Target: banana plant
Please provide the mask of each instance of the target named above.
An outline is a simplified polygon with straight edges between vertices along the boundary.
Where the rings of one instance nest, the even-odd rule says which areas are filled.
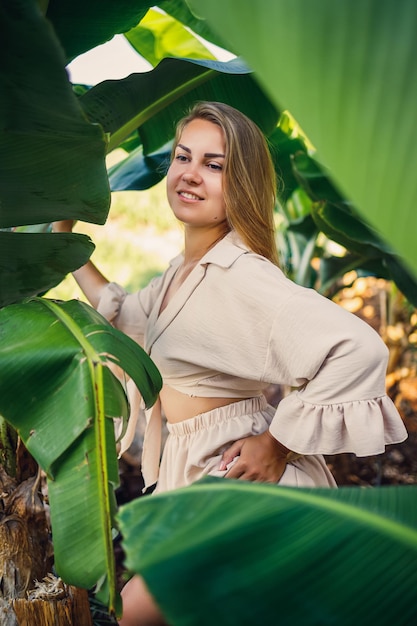
[[[357,209],[343,197],[319,163],[305,152],[299,151],[291,155],[294,176],[299,182],[301,189],[309,199],[309,208],[308,217],[292,225],[295,232],[305,232],[307,224],[314,225],[313,236],[317,237],[319,233],[325,235],[327,239],[336,242],[348,252],[338,257],[330,255],[325,249],[321,251],[318,289],[325,295],[334,295],[336,282],[348,272],[353,270],[362,275],[372,275],[394,282],[411,304],[417,307],[417,281],[415,275],[411,273],[401,257],[379,234],[374,228],[361,217]],[[304,268],[302,262],[297,270]]]
[[[268,134],[272,132],[280,109],[264,91],[242,61],[222,64],[209,59],[211,55],[183,27],[187,26],[216,44],[225,45],[204,20],[192,13],[186,2],[162,2],[159,6],[170,15],[149,10],[148,2],[125,2],[124,12],[116,13],[112,2],[101,2],[101,21],[94,20],[92,14],[85,14],[80,2],[72,6],[70,21],[66,3],[52,0],[48,5],[46,14],[53,26],[66,62],[81,52],[110,38],[114,32],[124,32],[134,48],[155,63],[161,62],[152,72],[132,76],[121,81],[107,81],[75,98],[65,90],[69,83],[62,75],[54,74],[54,93],[58,94],[54,110],[63,109],[58,100],[64,92],[68,99],[67,108],[88,123],[71,138],[72,149],[61,142],[62,155],[48,148],[49,161],[43,171],[56,170],[60,160],[66,161],[65,176],[71,173],[67,163],[81,163],[73,177],[79,189],[95,189],[94,196],[102,192],[102,212],[91,215],[92,198],[69,197],[63,207],[57,192],[52,195],[53,209],[46,209],[48,202],[42,202],[43,217],[51,220],[69,212],[78,220],[87,206],[91,216],[86,218],[101,223],[106,219],[109,201],[107,182],[103,177],[103,155],[122,143],[129,146],[126,159],[109,171],[111,189],[146,188],[156,183],[164,176],[166,159],[175,121],[183,112],[188,102],[201,98],[223,99],[240,108],[253,117]],[[25,273],[33,269],[32,281],[36,280],[34,274],[40,268],[44,276],[37,289],[20,295],[33,295],[59,282],[59,278],[74,267],[75,246],[84,246],[83,259],[88,253],[78,234],[71,241],[72,250],[61,249],[61,258],[69,264],[51,272],[57,242],[47,237],[42,242],[35,237],[29,242],[26,236],[16,248],[22,250],[21,264]],[[16,136],[24,138],[21,149],[15,145],[16,162],[12,169],[14,176],[10,179],[10,171],[4,169],[4,190],[11,189],[10,197],[14,202],[3,204],[0,227],[11,228],[34,219],[31,206],[41,193],[20,197],[12,192],[17,180],[26,180],[25,167],[19,168],[20,151],[39,148],[17,129]],[[16,264],[10,267],[8,251],[18,242],[7,233],[2,236],[3,264],[6,270],[1,281],[1,293],[6,295],[13,284],[11,278]],[[302,280],[312,281],[314,273],[308,268],[307,257],[315,250],[312,237],[303,242],[309,254],[302,254],[301,267],[296,271]],[[14,54],[13,43],[20,42],[19,35],[23,30],[14,31],[16,20],[7,23],[5,13],[4,32],[8,34],[10,58],[22,59],[22,53]],[[175,50],[171,33],[175,28],[179,47],[195,57],[206,56],[201,60],[161,59],[164,55]],[[96,134],[96,165],[79,159],[79,154],[91,156],[79,139],[89,139],[93,127]],[[27,50],[36,48],[36,24],[33,20],[26,25]],[[48,69],[54,56],[58,55],[56,37],[55,46],[42,61],[44,81],[50,80]],[[24,253],[28,248],[35,250],[41,248],[43,263],[30,264]],[[401,280],[402,274],[395,263],[391,271],[384,264],[385,274]],[[32,55],[26,60],[27,66],[36,75],[37,59]],[[266,7],[259,3],[256,14],[264,25]],[[72,27],[78,19],[86,25],[82,35]],[[342,270],[341,264],[331,262],[326,266],[337,273]],[[274,80],[270,76],[274,102],[278,102]],[[55,175],[57,191],[62,188],[62,177]],[[32,108],[25,106],[24,117],[33,117]],[[261,46],[274,45],[274,41],[263,38]],[[237,20],[245,27],[245,9]],[[285,180],[285,191],[291,187],[291,174]],[[372,170],[378,172],[380,162],[374,159]],[[24,93],[31,83],[20,87],[16,93]],[[282,172],[285,159],[280,158],[278,166]],[[20,185],[21,190],[32,189],[31,184]],[[76,187],[65,182],[67,192]],[[21,68],[13,65],[13,69],[24,75]],[[44,119],[38,119],[37,126],[44,125]],[[14,301],[12,293],[4,303]],[[411,272],[406,268],[407,282]],[[88,187],[82,182],[88,177]],[[92,175],[100,170],[100,177]],[[23,206],[26,215],[20,215]],[[50,185],[46,180],[41,186]],[[246,44],[242,49],[246,56]],[[403,267],[402,258],[397,261]]]
[[[153,402],[161,384],[159,373],[141,349],[111,327],[94,310],[80,302],[59,303],[31,297],[44,292],[89,258],[94,247],[89,238],[78,235],[53,235],[44,225],[65,217],[104,224],[110,206],[110,192],[105,163],[106,153],[169,105],[173,107],[161,132],[161,116],[155,121],[156,135],[146,131],[157,146],[172,137],[174,119],[182,114],[188,100],[205,97],[237,101],[241,95],[243,106],[267,115],[266,124],[274,126],[279,114],[242,63],[223,64],[212,61],[167,60],[149,76],[129,81],[87,91],[85,99],[75,93],[64,69],[69,60],[79,53],[138,23],[150,6],[147,2],[126,2],[123,12],[111,2],[100,2],[101,22],[85,13],[85,4],[75,2],[63,8],[63,3],[0,0],[2,51],[1,78],[7,89],[2,90],[0,114],[1,157],[0,252],[0,352],[2,433],[5,422],[13,427],[47,476],[56,569],[67,583],[86,588],[95,586],[112,612],[118,612],[112,540],[114,533],[114,489],[117,484],[117,464],[112,417],[127,417],[128,404],[124,390],[107,366],[114,362],[132,376],[148,405]],[[122,102],[126,88],[133,98],[126,107]],[[169,96],[159,88],[170,80]],[[112,111],[122,112],[118,122],[111,118]],[[85,28],[74,29],[77,19]],[[147,95],[153,90],[155,101]]]
[[[5,88],[0,97],[0,182],[1,192],[0,215],[0,306],[42,293],[58,283],[69,272],[82,265],[91,254],[93,247],[87,239],[75,233],[58,239],[49,233],[19,232],[21,226],[49,223],[62,217],[101,224],[106,221],[110,204],[110,188],[105,162],[106,154],[127,139],[146,154],[158,150],[172,139],[175,123],[192,101],[206,98],[222,100],[238,106],[251,115],[267,130],[276,126],[279,112],[259,86],[252,72],[242,61],[220,62],[209,59],[164,59],[153,71],[134,75],[120,81],[106,81],[77,95],[68,79],[64,66],[77,54],[110,38],[114,33],[131,29],[146,14],[150,3],[144,0],[125,1],[123,12],[109,0],[100,3],[100,20],[85,10],[85,3],[49,1],[45,18],[35,0],[24,0],[17,6],[10,0],[0,0],[0,33],[3,43],[0,76]],[[132,167],[129,154],[122,168]],[[152,182],[164,175],[159,172]],[[75,28],[77,21],[83,28]]]
[[[330,170],[336,185],[380,236],[389,242],[415,275],[417,268],[417,250],[414,212],[417,199],[417,158],[415,102],[417,98],[417,68],[415,61],[417,46],[414,29],[417,17],[417,6],[414,0],[403,0],[400,8],[389,0],[369,0],[363,3],[353,3],[349,0],[312,0],[307,3],[303,0],[261,0],[255,4],[250,0],[211,0],[188,0],[189,7],[200,17],[206,18],[208,25],[226,40],[236,53],[242,56],[255,71],[260,82],[280,110],[289,110],[308,136],[317,151],[317,160]]]
[[[140,23],[154,3],[147,0],[94,0],[87,4],[78,0],[0,0],[1,80],[4,87],[0,97],[0,303],[1,309],[0,412],[16,429],[49,477],[53,530],[58,568],[74,584],[89,585],[107,577],[102,589],[113,611],[116,604],[112,558],[109,551],[113,524],[112,486],[116,483],[115,446],[110,417],[128,412],[123,389],[106,366],[116,360],[138,383],[150,402],[160,385],[158,375],[140,351],[113,332],[97,314],[80,303],[55,304],[44,298],[24,300],[48,290],[70,271],[83,264],[93,251],[93,243],[80,235],[54,235],[48,232],[22,232],[23,227],[69,218],[104,224],[110,207],[110,188],[105,163],[106,153],[122,144],[138,151],[117,170],[124,175],[140,156],[162,163],[176,121],[189,103],[201,98],[224,100],[253,116],[268,135],[274,131],[282,109],[289,108],[314,141],[320,161],[326,164],[341,189],[413,266],[415,259],[414,230],[400,226],[410,217],[415,179],[403,173],[412,170],[415,152],[408,139],[413,136],[414,112],[409,110],[415,87],[413,4],[407,0],[402,11],[394,11],[391,2],[370,2],[353,12],[345,0],[339,13],[329,0],[308,3],[258,2],[255,8],[245,0],[207,3],[164,0],[159,5],[172,17],[205,38],[243,56],[256,71],[255,75],[241,59],[226,63],[216,62],[198,48],[204,59],[160,59],[153,46],[146,53],[157,66],[151,72],[118,81],[106,81],[92,89],[73,90],[64,67],[78,55],[110,39],[116,33],[128,33]],[[164,36],[164,31],[145,23],[146,29],[130,36],[131,45],[145,52],[142,36]],[[82,516],[82,526],[76,526],[79,512],[67,492],[78,489],[81,482],[87,491],[80,497],[89,515]],[[380,107],[380,76],[397,77],[400,68],[404,79],[383,93],[387,112]],[[360,82],[365,58],[376,86],[364,101],[362,91],[369,81]],[[92,541],[94,532],[89,524],[97,513],[99,544],[82,542],[82,532]],[[301,163],[295,159],[287,180],[300,184]],[[352,57],[350,32],[361,33],[362,48]],[[79,552],[92,556],[92,546],[99,554],[78,564]],[[382,49],[392,50],[392,59],[375,54]],[[316,219],[327,225],[327,215],[317,212]],[[328,55],[328,35],[337,54]],[[343,72],[344,63],[352,63],[352,73]],[[365,30],[367,24],[375,24],[375,30]],[[64,547],[68,536],[74,543]],[[391,37],[398,30],[403,37]],[[132,367],[133,357],[140,370]]]
[[[416,589],[417,529],[416,486],[371,489],[343,488],[336,490],[295,488],[211,478],[172,492],[134,501],[120,508],[119,515],[127,566],[131,572],[142,576],[168,623],[174,626],[212,626],[274,624],[348,626],[370,622],[384,626],[409,626],[417,621]]]
[[[128,418],[128,401],[123,383],[111,372],[111,365],[119,366],[135,382],[147,406],[153,405],[161,386],[159,372],[149,357],[134,341],[115,329],[90,306],[78,301],[57,302],[43,298],[35,298],[28,301],[11,305],[0,310],[0,413],[14,428],[47,477],[56,571],[67,583],[88,589],[97,585],[112,612],[116,609],[116,588],[113,538],[116,527],[114,517],[116,509],[114,491],[118,484],[117,457],[113,418]]]

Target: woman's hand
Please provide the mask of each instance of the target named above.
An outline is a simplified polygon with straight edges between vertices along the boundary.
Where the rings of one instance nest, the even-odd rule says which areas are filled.
[[[273,437],[267,430],[260,435],[251,436],[237,441],[228,448],[223,454],[220,470],[226,470],[228,465],[235,457],[239,457],[231,469],[225,475],[226,478],[240,479],[259,482],[277,483],[284,473],[287,461],[287,455],[290,451]]]
[[[74,220],[61,220],[52,223],[52,232],[55,233],[63,233],[67,232],[71,233],[75,222]]]

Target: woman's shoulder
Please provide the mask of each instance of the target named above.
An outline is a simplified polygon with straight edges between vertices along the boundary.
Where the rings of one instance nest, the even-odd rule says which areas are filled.
[[[268,259],[246,248],[246,252],[238,257],[231,267],[231,280],[236,280],[245,281],[248,285],[253,286],[257,285],[266,289],[275,287],[283,290],[289,295],[298,292],[302,287],[291,280],[280,267],[275,264]]]

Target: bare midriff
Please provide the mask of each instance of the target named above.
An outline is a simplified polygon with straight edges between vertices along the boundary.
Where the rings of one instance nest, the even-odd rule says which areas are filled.
[[[173,423],[177,423],[214,409],[240,401],[243,398],[226,398],[208,397],[190,396],[179,391],[165,384],[160,393],[160,399],[167,421]]]

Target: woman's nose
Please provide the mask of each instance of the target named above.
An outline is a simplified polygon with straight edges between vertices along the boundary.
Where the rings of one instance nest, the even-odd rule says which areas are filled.
[[[191,167],[184,171],[184,172],[182,177],[185,182],[189,184],[199,184],[201,181],[201,176],[198,171],[195,167]]]

